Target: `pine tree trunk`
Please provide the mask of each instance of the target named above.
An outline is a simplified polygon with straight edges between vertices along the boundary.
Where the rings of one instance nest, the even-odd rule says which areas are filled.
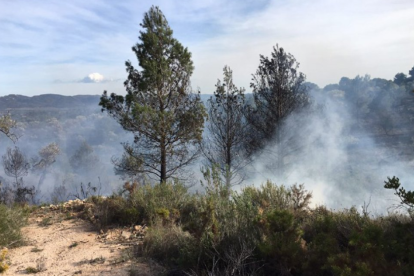
[[[164,139],[162,139],[161,148],[161,162],[160,179],[160,184],[165,183],[165,182],[167,178],[166,172],[167,168],[166,159],[166,151]]]

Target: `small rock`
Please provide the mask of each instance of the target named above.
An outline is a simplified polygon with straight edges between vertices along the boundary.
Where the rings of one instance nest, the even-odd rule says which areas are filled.
[[[131,234],[125,231],[122,231],[121,236],[126,239],[130,239],[131,235]]]

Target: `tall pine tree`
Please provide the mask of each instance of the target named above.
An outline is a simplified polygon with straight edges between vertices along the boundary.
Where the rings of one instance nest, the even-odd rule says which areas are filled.
[[[260,64],[252,79],[251,86],[253,90],[253,103],[246,106],[245,113],[249,128],[249,141],[247,148],[250,155],[261,153],[266,146],[271,145],[276,146],[277,152],[273,153],[277,157],[276,164],[271,165],[279,174],[283,174],[284,168],[284,163],[283,159],[289,154],[288,152],[291,147],[285,144],[286,136],[284,125],[288,117],[294,113],[305,109],[311,102],[308,93],[308,88],[305,84],[306,78],[304,74],[298,71],[299,65],[294,56],[284,51],[285,50],[277,45],[274,47],[270,58],[260,55]]]
[[[138,60],[141,71],[133,67],[130,61],[125,62],[129,78],[124,82],[127,92],[126,96],[122,96],[112,93],[109,97],[106,90],[101,98],[100,105],[122,125],[125,130],[130,131],[134,134],[134,143],[124,143],[125,153],[121,159],[114,160],[115,166],[118,171],[127,171],[129,175],[137,173],[144,173],[159,179],[161,183],[171,177],[176,176],[197,157],[198,153],[195,146],[202,138],[203,127],[206,114],[199,96],[191,93],[190,78],[194,69],[190,52],[172,36],[173,32],[160,9],[153,6],[144,16],[139,41],[132,49]]]
[[[208,132],[202,146],[203,153],[207,160],[209,166],[216,166],[219,168],[228,188],[232,185],[238,184],[244,179],[245,175],[244,169],[248,164],[250,159],[247,155],[245,150],[246,136],[246,123],[243,114],[243,110],[245,102],[244,94],[245,88],[237,88],[233,81],[233,73],[229,66],[225,66],[223,70],[223,82],[218,80],[214,94],[207,102],[209,119],[206,127]]]

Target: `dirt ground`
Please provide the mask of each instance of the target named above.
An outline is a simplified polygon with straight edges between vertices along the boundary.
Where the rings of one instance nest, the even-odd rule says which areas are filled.
[[[29,219],[29,223],[22,231],[26,241],[24,246],[9,250],[8,254],[10,267],[4,275],[20,275],[29,274],[30,270],[41,276],[92,275],[147,276],[159,274],[159,268],[143,259],[139,260],[134,253],[140,241],[132,238],[132,231],[128,229],[111,229],[105,233],[97,231],[90,222],[77,218],[73,218],[67,213],[45,210],[32,213]]]

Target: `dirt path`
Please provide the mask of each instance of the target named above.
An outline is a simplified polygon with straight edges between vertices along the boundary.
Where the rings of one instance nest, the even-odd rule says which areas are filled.
[[[151,267],[146,263],[139,263],[132,257],[131,242],[128,244],[127,236],[129,232],[118,229],[113,230],[104,235],[99,234],[89,222],[77,218],[69,219],[62,214],[54,213],[41,214],[33,213],[30,218],[28,226],[21,229],[26,240],[26,245],[21,247],[9,250],[9,256],[11,265],[5,275],[21,275],[28,274],[28,269],[40,270],[35,275],[45,276],[88,275],[117,275],[121,276],[140,275],[156,275],[152,271]],[[134,267],[134,273],[130,273],[131,267]],[[105,238],[109,236],[113,236],[111,240]]]

